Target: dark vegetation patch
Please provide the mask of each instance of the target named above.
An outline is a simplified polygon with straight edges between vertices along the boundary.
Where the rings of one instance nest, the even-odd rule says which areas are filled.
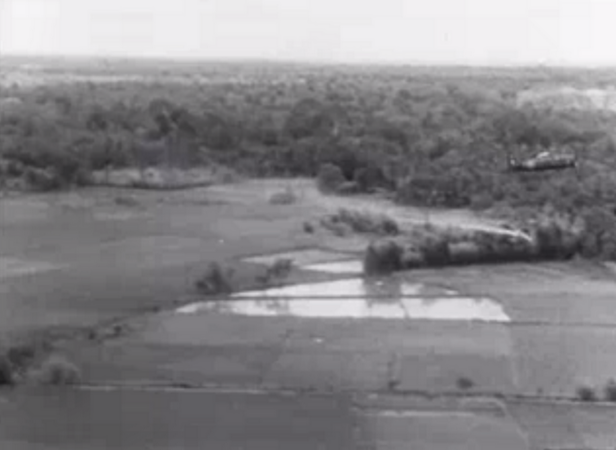
[[[612,379],[606,383],[606,384],[604,388],[604,396],[606,401],[611,402],[616,402],[616,380]]]
[[[140,205],[140,202],[134,196],[126,195],[116,195],[113,200],[115,204],[119,206],[130,207],[136,207]]]
[[[35,379],[39,384],[54,386],[66,386],[79,384],[81,380],[81,373],[77,366],[64,357],[59,355],[52,355],[44,360],[35,373]]]
[[[378,214],[367,211],[355,210],[340,208],[338,211],[321,219],[321,225],[325,228],[330,230],[336,233],[340,229],[348,230],[357,233],[373,234],[384,236],[394,236],[399,234],[400,229],[396,221],[390,217],[384,214]]]
[[[307,221],[303,223],[303,229],[305,233],[312,234],[315,232],[315,228],[313,224],[310,222]]]
[[[458,388],[458,389],[466,391],[472,389],[475,385],[474,381],[471,379],[467,377],[460,377],[456,380],[456,384]]]
[[[31,382],[49,385],[66,385],[79,383],[81,377],[79,369],[66,358],[55,353],[52,336],[33,335],[16,339],[10,344],[3,345],[0,351],[0,386],[9,386]]]
[[[581,386],[577,388],[576,392],[576,396],[578,400],[585,402],[593,402],[597,401],[597,396],[595,391],[592,387],[586,386]]]
[[[290,187],[286,187],[285,189],[274,193],[269,197],[268,202],[274,205],[287,205],[297,203],[298,197],[294,190]]]
[[[366,249],[364,260],[364,270],[365,274],[385,273],[422,267],[440,267],[452,265],[488,264],[511,262],[522,262],[548,260],[566,260],[584,252],[583,242],[586,236],[583,224],[564,216],[559,215],[554,217],[545,217],[528,225],[526,230],[517,234],[500,233],[491,231],[469,231],[454,229],[438,229],[430,225],[416,228],[410,232],[395,238],[388,238],[374,242]]]
[[[257,282],[262,287],[269,287],[280,284],[289,277],[293,269],[293,260],[285,258],[279,258],[270,265],[265,268],[265,271],[257,276]]]
[[[214,262],[209,264],[203,275],[196,281],[195,286],[200,293],[206,295],[220,295],[229,294],[234,291],[234,271],[231,267],[224,268],[219,264]]]
[[[16,383],[16,378],[15,374],[14,369],[9,359],[6,354],[0,354],[0,386],[11,386]]]
[[[369,276],[376,276],[389,274],[404,269],[402,257],[403,251],[402,247],[392,240],[383,240],[385,241],[375,242],[370,244],[365,253],[363,263],[364,269],[364,273]]]
[[[279,258],[269,265],[263,267],[258,265],[256,268],[249,266],[234,266],[216,263],[210,263],[204,273],[195,283],[196,290],[201,294],[209,296],[228,295],[239,290],[254,287],[265,288],[279,285],[287,279],[291,274],[293,270],[293,260],[285,258]]]
[[[333,164],[323,164],[319,169],[317,176],[317,186],[320,191],[324,193],[336,193],[347,180],[345,179],[344,175],[339,167]]]

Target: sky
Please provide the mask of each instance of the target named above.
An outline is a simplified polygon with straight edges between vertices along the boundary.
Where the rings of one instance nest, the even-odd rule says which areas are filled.
[[[18,54],[186,58],[205,59],[255,59],[321,62],[498,65],[616,65],[616,0],[0,0],[0,54]]]

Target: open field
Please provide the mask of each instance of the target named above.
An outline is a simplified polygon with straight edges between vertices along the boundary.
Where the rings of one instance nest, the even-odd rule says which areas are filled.
[[[614,324],[608,322],[616,283],[610,280],[586,280],[587,292],[584,296],[585,307],[602,315],[604,321],[593,321],[593,317],[572,317],[573,300],[562,299],[558,291],[544,286],[550,280],[541,267],[517,267],[518,284],[524,280],[527,289],[544,285],[543,303],[536,304],[533,297],[517,297],[492,288],[490,298],[504,307],[508,320],[502,323],[444,319],[436,315],[430,320],[399,316],[394,309],[399,301],[408,307],[410,298],[425,297],[421,302],[427,303],[440,301],[426,292],[415,297],[362,297],[369,305],[362,315],[344,305],[353,305],[354,297],[337,299],[332,296],[305,301],[300,307],[324,313],[305,317],[290,299],[287,306],[272,298],[280,311],[263,315],[254,307],[234,310],[225,300],[219,312],[214,309],[186,309],[186,313],[167,313],[141,322],[133,334],[107,343],[101,347],[89,344],[76,350],[75,358],[83,360],[86,376],[95,382],[128,382],[151,377],[155,382],[203,384],[231,382],[299,388],[307,386],[316,389],[432,392],[465,392],[458,385],[460,379],[472,380],[468,392],[527,396],[574,398],[580,385],[592,386],[600,397],[607,382],[616,376],[616,348],[613,344]],[[439,278],[440,286],[456,290],[449,294],[451,305],[478,294],[461,290],[450,279]],[[428,282],[419,271],[409,276],[416,282]],[[492,268],[482,268],[483,277],[489,278]],[[553,282],[557,287],[566,282],[564,277]],[[602,288],[594,292],[593,283]],[[612,293],[605,291],[611,285]]]
[[[200,439],[210,439],[214,448],[245,440],[270,445],[278,435],[287,448],[308,448],[302,435],[319,426],[322,448],[401,448],[404,442],[415,439],[417,448],[482,448],[540,449],[540,442],[562,442],[569,449],[581,442],[596,450],[611,436],[607,426],[613,411],[606,407],[586,412],[586,406],[554,407],[539,425],[523,418],[550,407],[533,406],[520,398],[573,397],[580,384],[594,386],[599,397],[607,380],[616,375],[614,338],[616,283],[609,269],[587,262],[520,264],[411,271],[381,281],[361,282],[354,273],[338,274],[295,268],[287,283],[305,283],[293,294],[272,290],[261,297],[253,277],[260,265],[243,258],[309,248],[326,251],[307,253],[302,264],[312,265],[341,258],[358,258],[369,237],[357,235],[338,237],[319,229],[313,234],[303,232],[302,224],[343,205],[346,200],[320,196],[306,181],[262,180],[182,191],[162,192],[99,188],[67,193],[6,197],[0,200],[3,235],[0,245],[3,332],[9,336],[52,327],[70,337],[76,330],[99,329],[90,339],[61,342],[58,349],[78,365],[85,385],[130,389],[150,387],[150,393],[122,393],[123,398],[138,397],[144,411],[171,402],[177,405],[173,420],[162,411],[157,423],[184,449]],[[110,431],[94,416],[78,422],[83,407],[100,403],[100,418],[119,410],[117,391],[50,391],[47,410],[25,389],[6,396],[7,420],[0,421],[0,439],[16,448],[96,448],[96,438]],[[266,397],[238,398],[238,407],[206,420],[217,432],[204,437],[185,430],[203,404],[233,403],[223,389],[263,389],[271,393],[316,391],[326,400],[279,401]],[[227,262],[236,269],[238,289],[251,292],[215,303],[202,304],[192,285],[210,261]],[[477,395],[504,396],[507,403],[499,413],[461,409],[446,398],[472,401]],[[123,409],[117,420],[135,424],[122,446],[140,445],[147,433],[142,411]],[[260,436],[237,432],[237,424],[264,410]],[[296,191],[298,200],[291,205],[270,205],[269,196],[288,185]],[[421,402],[401,400],[410,393],[442,398],[445,406],[421,406]],[[275,435],[274,425],[297,419],[301,434]],[[356,203],[395,215],[396,209],[362,196]],[[452,212],[453,217],[469,216],[468,223],[498,227],[468,212]],[[46,415],[68,403],[72,412],[50,422]],[[454,220],[444,211],[430,216],[435,223],[451,224]],[[183,386],[196,395],[165,393],[163,387]],[[306,283],[339,280],[330,290]],[[34,420],[48,423],[33,434],[26,432]],[[330,419],[304,427],[303,419],[316,416]],[[71,426],[84,430],[81,436],[63,432]],[[409,210],[405,213],[420,220],[424,212]],[[195,394],[201,385],[214,391],[210,394]],[[560,435],[560,426],[575,427],[565,435]],[[116,431],[123,422],[105,422]],[[163,449],[170,441],[150,444]]]
[[[323,247],[356,253],[364,250],[369,237],[359,236],[336,237],[321,229],[311,235],[302,230],[303,222],[317,219],[345,204],[347,200],[323,197],[306,181],[273,180],[249,182],[174,192],[139,191],[108,188],[97,188],[65,193],[7,197],[0,200],[0,221],[3,231],[0,247],[0,265],[4,267],[1,286],[6,313],[0,315],[4,330],[37,325],[93,325],[99,321],[158,306],[164,307],[193,292],[193,284],[209,262],[226,262],[247,271],[245,276],[239,271],[239,287],[246,284],[254,265],[241,263],[240,257],[308,247]],[[297,191],[299,200],[291,205],[270,205],[267,200],[271,195],[290,184]],[[453,219],[442,213],[432,221],[450,224],[459,216],[454,213]],[[373,201],[357,199],[357,207],[381,208]],[[300,277],[323,278],[322,274],[301,273]],[[418,212],[415,217],[420,223],[422,214]]]
[[[66,392],[47,392],[35,390],[6,395],[0,405],[3,419],[0,428],[0,444],[2,448],[20,450],[100,450],[110,448],[121,450],[147,449],[204,449],[221,450],[247,448],[265,449],[354,449],[353,436],[353,421],[348,400],[343,397],[264,395],[249,393],[235,393],[121,390],[77,390]]]
[[[32,389],[4,394],[0,406],[3,419],[0,423],[0,445],[17,450],[64,450],[116,448],[121,449],[145,448],[160,449],[238,449],[247,447],[261,449],[339,449],[384,450],[412,448],[425,449],[491,449],[534,450],[580,448],[602,450],[611,448],[616,432],[613,426],[616,409],[605,405],[553,404],[537,402],[503,402],[485,398],[469,399],[430,399],[419,397],[325,395],[258,391],[227,391],[167,389],[106,389],[85,388],[71,391],[45,391]]]

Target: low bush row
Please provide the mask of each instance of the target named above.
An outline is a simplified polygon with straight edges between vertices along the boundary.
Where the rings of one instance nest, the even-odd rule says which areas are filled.
[[[571,222],[552,220],[534,224],[527,233],[479,231],[437,230],[431,227],[425,227],[408,236],[402,236],[374,241],[365,252],[364,261],[364,270],[367,275],[383,274],[399,270],[406,270],[421,267],[440,267],[450,265],[458,265],[545,260],[558,260],[569,259],[579,253],[584,237],[583,230],[576,229]]]
[[[578,387],[576,391],[576,396],[578,400],[586,402],[591,402],[598,401],[599,397],[595,389],[587,385],[583,385]],[[603,399],[608,402],[616,402],[616,380],[610,378],[607,382],[603,388]]]
[[[321,224],[324,228],[328,229],[336,234],[345,234],[347,230],[355,233],[374,234],[384,236],[397,236],[400,232],[400,228],[397,222],[392,218],[385,214],[373,213],[369,211],[355,210],[345,208],[341,208],[337,211],[321,219]]]

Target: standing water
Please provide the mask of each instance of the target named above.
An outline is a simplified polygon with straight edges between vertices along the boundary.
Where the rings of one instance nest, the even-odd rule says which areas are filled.
[[[395,319],[466,320],[493,322],[509,322],[510,319],[501,305],[489,298],[477,298],[457,296],[454,291],[418,284],[402,283],[391,280],[387,282],[373,282],[360,279],[350,279],[330,282],[304,284],[235,294],[230,299],[190,304],[178,309],[179,313],[192,314],[200,312],[215,312],[248,316],[283,316],[312,318]]]

